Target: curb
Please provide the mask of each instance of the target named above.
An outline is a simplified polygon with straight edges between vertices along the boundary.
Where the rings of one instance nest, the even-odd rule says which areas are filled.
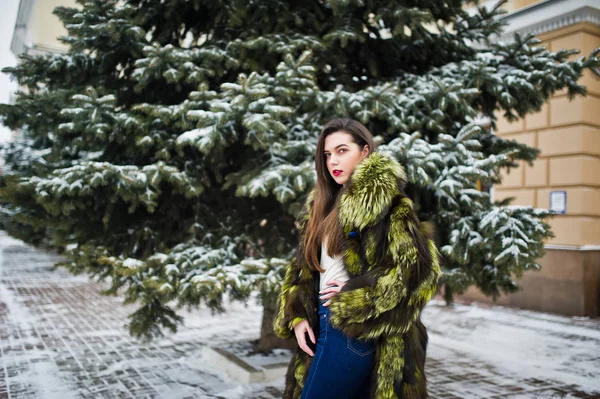
[[[284,376],[287,370],[288,363],[281,363],[269,364],[259,367],[251,364],[240,358],[231,352],[219,347],[204,347],[204,354],[207,360],[211,365],[224,371],[227,375],[241,383],[268,382]]]

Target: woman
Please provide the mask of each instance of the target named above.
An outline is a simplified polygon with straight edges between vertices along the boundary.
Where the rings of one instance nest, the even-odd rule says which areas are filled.
[[[320,399],[383,398],[427,398],[424,370],[427,333],[420,319],[420,310],[434,296],[440,271],[438,252],[425,227],[416,217],[412,201],[402,192],[407,178],[401,166],[391,158],[375,152],[376,145],[370,132],[359,122],[348,119],[335,119],[326,124],[318,140],[315,161],[318,182],[308,198],[300,229],[302,238],[295,257],[288,266],[279,301],[274,327],[276,334],[283,338],[296,338],[299,347],[288,368],[284,398]]]

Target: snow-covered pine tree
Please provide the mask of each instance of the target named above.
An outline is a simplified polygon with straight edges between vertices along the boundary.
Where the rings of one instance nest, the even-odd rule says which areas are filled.
[[[6,165],[1,191],[3,228],[26,241],[64,248],[68,261],[62,264],[74,273],[90,273],[111,282],[109,293],[123,291],[127,301],[141,304],[131,318],[131,334],[149,338],[166,328],[174,331],[181,320],[177,308],[205,304],[218,311],[224,309],[224,297],[245,300],[255,291],[269,310],[296,241],[295,218],[314,181],[313,162],[316,139],[322,125],[332,117],[347,116],[364,122],[379,138],[382,150],[397,158],[406,167],[409,178],[408,192],[416,201],[420,218],[436,223],[438,243],[444,255],[444,284],[447,298],[473,284],[491,296],[517,289],[516,278],[525,270],[539,268],[535,261],[543,252],[543,240],[550,236],[547,211],[492,202],[488,193],[476,187],[498,183],[499,170],[537,157],[537,150],[497,136],[476,122],[501,109],[510,120],[538,110],[553,92],[566,87],[571,96],[586,94],[577,81],[586,68],[599,74],[597,52],[569,62],[570,51],[549,52],[530,36],[516,36],[511,44],[488,40],[501,32],[500,8],[467,14],[462,0],[398,1],[327,0],[313,2],[272,0],[252,1],[175,0],[164,2],[141,0],[79,0],[79,9],[58,7],[55,11],[70,34],[62,39],[70,48],[66,54],[23,57],[17,67],[6,69],[22,86],[15,105],[0,105],[4,125],[23,132],[19,139],[3,148]],[[271,329],[266,311],[263,334]]]

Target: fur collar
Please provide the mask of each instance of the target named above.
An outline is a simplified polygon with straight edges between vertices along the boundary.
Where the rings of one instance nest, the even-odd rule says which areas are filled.
[[[357,165],[345,187],[342,189],[339,207],[339,219],[345,234],[354,229],[361,230],[366,227],[374,225],[384,217],[391,206],[393,198],[400,193],[401,188],[406,184],[406,173],[400,164],[389,156],[374,152]]]

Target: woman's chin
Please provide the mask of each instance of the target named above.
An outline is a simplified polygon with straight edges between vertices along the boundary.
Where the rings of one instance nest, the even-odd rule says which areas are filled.
[[[342,177],[337,177],[333,176],[334,181],[338,184],[341,185],[345,184],[347,180],[346,178]]]

